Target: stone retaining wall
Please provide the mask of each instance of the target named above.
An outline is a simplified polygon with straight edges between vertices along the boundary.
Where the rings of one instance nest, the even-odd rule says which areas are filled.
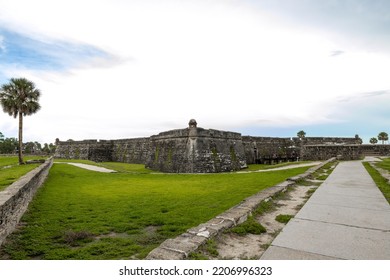
[[[149,260],[175,260],[184,259],[188,257],[190,253],[195,251],[209,239],[217,235],[226,229],[230,228],[245,222],[255,209],[259,206],[262,201],[270,199],[271,197],[280,192],[284,191],[289,187],[293,185],[298,181],[308,177],[326,164],[336,159],[332,158],[316,166],[311,168],[302,174],[288,179],[282,183],[266,189],[254,195],[247,198],[239,204],[233,207],[221,214],[205,223],[201,224],[196,227],[190,229],[186,232],[173,239],[167,239],[158,247],[151,251],[146,258]]]
[[[4,190],[0,192],[0,247],[8,235],[13,232],[32,199],[38,188],[42,185],[46,178],[53,163],[53,159],[51,158],[41,165],[20,178],[20,179],[12,184]]]

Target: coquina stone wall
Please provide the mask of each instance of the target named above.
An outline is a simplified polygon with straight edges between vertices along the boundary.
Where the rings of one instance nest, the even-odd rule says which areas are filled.
[[[338,156],[346,160],[360,159],[365,155],[374,155],[383,156],[390,155],[388,145],[362,145],[359,138],[353,137],[306,137],[301,139],[297,137],[288,138],[243,136],[240,133],[199,128],[195,120],[191,120],[188,128],[166,131],[150,137],[114,140],[58,141],[55,157],[71,159],[87,159],[95,161],[111,161],[144,164],[150,169],[174,173],[205,173],[234,171],[245,168],[247,164],[260,163],[274,163],[284,161],[309,160],[325,160]]]
[[[59,158],[72,159],[83,159],[85,160],[92,159],[90,158],[93,153],[94,147],[95,147],[97,151],[99,147],[99,142],[96,140],[90,140],[76,141],[71,140],[67,141],[57,141],[56,144],[58,147],[55,153],[55,157]]]
[[[113,161],[117,162],[136,163],[144,164],[148,155],[150,149],[149,144],[150,138],[134,138],[132,139],[108,140],[101,140],[65,141],[58,141],[55,156],[56,158],[73,159],[80,159],[91,160],[96,162]]]
[[[360,139],[361,138],[355,138],[349,137],[351,138],[343,137],[306,137],[302,139],[301,139],[297,137],[293,137],[292,140],[295,144],[296,145],[348,145],[361,144]]]
[[[390,156],[390,145],[384,145],[354,144],[350,145],[306,145],[302,147],[301,155],[303,160],[324,160],[328,159],[332,157],[337,157],[343,160],[356,160],[361,159],[365,156]]]
[[[302,147],[301,154],[303,160],[324,160],[328,159],[332,157],[337,157],[341,159],[356,160],[361,158],[362,154],[361,155],[360,145],[306,145]]]
[[[290,138],[264,137],[243,136],[242,139],[246,156],[246,160],[248,164],[259,163],[271,163],[271,161],[280,160],[289,161],[297,160],[299,157],[299,153],[300,147]]]
[[[130,139],[112,140],[112,161],[119,162],[130,163],[145,164],[146,161],[149,155],[150,147],[150,138],[133,138],[135,139]]]
[[[390,145],[386,144],[385,145],[379,144],[371,145],[373,144],[364,144],[360,146],[360,149],[362,156],[390,156]]]
[[[29,204],[37,190],[44,182],[53,163],[53,159],[49,158],[45,163],[31,171],[12,184],[4,190],[0,192],[0,246],[7,236],[14,231],[16,226],[27,209]]]
[[[57,149],[55,155],[56,158],[77,159],[86,159],[96,161],[110,161],[145,164],[147,168],[160,171],[172,173],[206,173],[235,171],[246,167],[246,159],[241,134],[239,133],[208,129],[198,128],[195,120],[191,120],[188,128],[168,131],[146,138],[139,138],[104,141],[106,140],[62,141],[57,141]]]

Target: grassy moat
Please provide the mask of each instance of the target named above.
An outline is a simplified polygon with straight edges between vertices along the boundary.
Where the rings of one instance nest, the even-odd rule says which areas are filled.
[[[0,259],[142,259],[153,249],[166,239],[174,237],[197,225],[210,219],[237,204],[247,197],[305,171],[310,167],[305,167],[262,173],[187,174],[152,174],[141,165],[118,163],[105,163],[100,165],[119,171],[115,173],[101,173],[85,170],[71,165],[55,163],[44,186],[40,189],[23,218],[16,232],[10,235],[0,250]]]

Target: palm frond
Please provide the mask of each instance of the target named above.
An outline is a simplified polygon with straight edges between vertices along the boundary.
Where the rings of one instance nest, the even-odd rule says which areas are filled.
[[[11,78],[9,83],[2,85],[0,93],[0,102],[3,108],[3,111],[16,118],[19,113],[21,113],[24,115],[30,115],[36,112],[40,109],[39,101],[40,93],[39,89],[36,89],[34,83],[24,78]]]

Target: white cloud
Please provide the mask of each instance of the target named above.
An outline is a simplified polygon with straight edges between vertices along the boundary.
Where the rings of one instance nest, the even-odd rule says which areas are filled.
[[[326,106],[337,98],[363,92],[390,88],[390,83],[386,75],[390,69],[390,57],[383,54],[359,52],[344,45],[340,47],[321,33],[310,33],[274,22],[273,17],[260,11],[255,11],[234,1],[191,1],[184,3],[172,1],[51,1],[24,1],[25,9],[18,9],[22,1],[2,1],[0,10],[8,10],[7,14],[1,14],[2,24],[47,41],[57,39],[94,46],[112,54],[112,61],[82,61],[66,72],[35,72],[18,69],[8,69],[7,75],[24,75],[32,79],[42,91],[42,110],[26,122],[31,138],[53,141],[56,136],[62,139],[105,138],[118,138],[149,135],[163,130],[186,126],[189,118],[196,118],[200,126],[224,129],[252,126],[328,123],[338,122],[332,116],[333,109]],[[343,49],[343,55],[331,56],[332,51]]]
[[[6,48],[4,43],[4,39],[1,35],[0,38],[0,53],[3,52],[7,51],[6,50]]]

